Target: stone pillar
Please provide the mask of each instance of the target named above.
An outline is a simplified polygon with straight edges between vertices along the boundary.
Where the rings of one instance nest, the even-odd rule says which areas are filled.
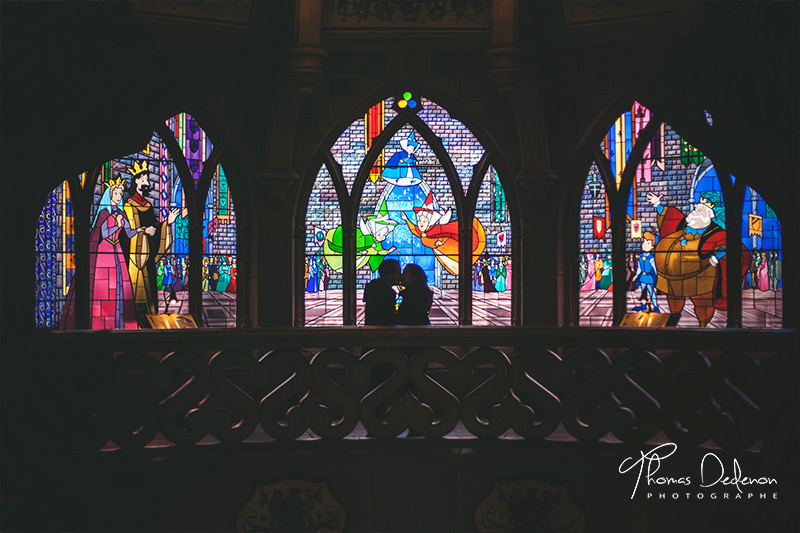
[[[289,326],[299,314],[295,311],[298,272],[302,280],[302,270],[297,268],[297,260],[304,256],[300,253],[294,253],[300,241],[291,237],[295,234],[294,205],[288,205],[287,195],[299,178],[294,159],[294,144],[299,113],[305,97],[313,92],[314,85],[324,76],[323,61],[327,54],[321,47],[322,0],[297,0],[295,16],[296,31],[294,43],[284,51],[287,82],[279,81],[270,107],[272,111],[268,121],[272,126],[268,133],[265,162],[262,169],[256,172],[255,180],[269,207],[256,213],[258,235],[256,249],[259,271],[253,279],[253,292],[257,293],[258,326]],[[294,279],[291,284],[281,284],[268,281]],[[293,201],[297,195],[288,195]]]

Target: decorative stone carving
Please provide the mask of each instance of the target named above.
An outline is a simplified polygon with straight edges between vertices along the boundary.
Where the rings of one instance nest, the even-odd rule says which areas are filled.
[[[334,0],[326,5],[327,20],[349,21],[353,25],[360,23],[373,23],[378,22],[405,23],[435,22],[444,25],[463,23],[485,18],[490,13],[490,0],[418,0],[414,1],[404,0]]]
[[[585,518],[583,513],[569,496],[564,486],[557,486],[534,480],[519,480],[510,482],[495,482],[492,491],[477,507],[474,518],[477,531],[481,533],[528,531],[551,531],[579,533],[585,531]]]
[[[252,496],[239,513],[236,520],[236,533],[256,532],[285,533],[307,531],[330,533],[344,531],[347,521],[347,515],[343,506],[330,492],[326,483],[315,483],[301,480],[289,479],[278,483],[257,485]]]

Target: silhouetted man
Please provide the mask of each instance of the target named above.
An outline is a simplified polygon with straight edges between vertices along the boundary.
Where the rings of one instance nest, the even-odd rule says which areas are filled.
[[[365,305],[365,325],[382,325],[387,326],[396,324],[396,302],[397,294],[392,287],[400,283],[402,279],[401,269],[398,261],[393,259],[384,259],[378,268],[379,277],[371,281],[366,285],[363,298]]]

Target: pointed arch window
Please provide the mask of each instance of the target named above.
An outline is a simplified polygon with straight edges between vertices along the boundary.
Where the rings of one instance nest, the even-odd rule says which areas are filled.
[[[429,319],[432,325],[473,324],[512,325],[511,290],[512,230],[506,195],[489,153],[463,123],[430,99],[407,92],[375,103],[343,132],[324,155],[306,205],[302,287],[305,301],[297,321],[308,326],[364,323],[363,289],[378,273],[378,266],[387,256],[398,260],[402,266],[411,263],[420,265],[435,296]],[[487,285],[494,288],[492,298],[482,292]]]
[[[191,314],[199,326],[236,326],[237,314],[236,215],[225,172],[213,145],[204,131],[189,113],[180,113],[155,128],[150,139],[141,150],[105,163],[98,169],[62,183],[51,194],[39,220],[36,235],[36,327],[65,329],[133,329],[157,325],[165,320],[159,318],[148,320],[147,315]]]
[[[782,258],[780,219],[756,191],[717,167],[698,147],[692,145],[669,124],[655,119],[646,107],[637,102],[617,118],[599,144],[586,177],[579,210],[578,315],[579,325],[610,326],[627,320],[646,321],[666,320],[668,324],[680,327],[782,327]],[[711,128],[712,118],[706,111],[705,118]]]

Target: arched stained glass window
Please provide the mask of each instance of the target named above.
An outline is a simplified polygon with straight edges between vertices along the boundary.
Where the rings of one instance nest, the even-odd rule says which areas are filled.
[[[75,272],[74,212],[70,185],[68,181],[64,181],[49,194],[47,201],[40,214],[35,239],[35,326],[43,328],[58,328],[63,309]]]
[[[342,309],[343,235],[341,211],[337,194],[327,167],[323,165],[319,170],[310,195],[306,216],[304,253],[303,288],[305,295],[305,317],[306,325],[315,326],[333,326],[342,324]]]
[[[238,278],[236,219],[235,207],[230,192],[226,175],[222,164],[217,164],[210,183],[204,207],[203,218],[203,237],[202,282],[204,323],[209,326],[224,327],[235,327],[236,317]]]
[[[43,213],[37,238],[37,326],[54,328],[133,329],[140,327],[187,327],[187,320],[167,316],[192,313],[191,298],[197,302],[193,312],[203,309],[203,314],[192,319],[201,325],[234,326],[236,317],[235,281],[236,235],[235,214],[224,171],[219,163],[210,164],[213,148],[205,133],[188,114],[182,113],[158,126],[143,149],[127,156],[106,162],[90,179],[84,176],[69,188],[63,185],[54,192]],[[227,265],[214,271],[216,285],[225,295],[190,294],[191,257],[197,253],[197,262]],[[66,192],[77,188],[83,199],[84,211],[79,213],[69,207],[69,215],[56,219],[56,233],[70,233],[69,239],[54,240],[54,231],[48,231],[48,215],[55,205],[70,200]],[[88,241],[88,255],[73,261],[74,241],[77,237]],[[189,220],[203,221],[203,239],[193,243]],[[74,216],[88,221],[81,236],[72,231]],[[66,297],[49,306],[39,304],[59,292]],[[53,278],[46,291],[41,281],[40,270],[45,279]],[[54,309],[58,312],[46,320],[38,316]],[[57,251],[56,255],[42,256],[40,249]],[[64,269],[64,264],[75,264],[70,272]]]
[[[418,115],[430,128],[432,132],[440,138],[455,168],[460,179],[465,195],[473,177],[473,168],[481,159],[485,153],[485,149],[477,140],[469,129],[461,122],[452,118],[446,110],[433,102],[426,100]]]
[[[701,150],[687,142],[667,123],[650,124],[651,112],[636,102],[631,110],[620,115],[601,142],[584,187],[580,210],[579,305],[580,325],[607,326],[622,322],[624,313],[627,323],[723,328],[737,319],[728,317],[728,294],[739,289],[738,280],[728,280],[728,259],[733,250],[728,249],[727,222],[730,210],[726,197],[734,197],[738,185],[727,175],[719,176],[715,165]],[[744,286],[742,324],[746,327],[780,327],[782,320],[780,269],[782,256],[778,218],[756,192],[747,187],[743,212],[742,243],[735,252],[741,255],[741,280]],[[624,242],[612,243],[612,235],[617,224],[624,224]],[[624,275],[614,274],[612,256],[624,259]],[[624,308],[614,310],[614,293],[624,292]],[[610,182],[614,189],[606,198],[602,191]],[[636,153],[635,170],[629,168],[631,153]],[[613,206],[623,206],[626,213],[612,213]],[[624,246],[624,255],[614,255],[618,247]],[[642,128],[637,127],[636,116],[641,117]],[[625,159],[618,157],[624,149]],[[596,174],[607,174],[601,180]]]
[[[471,273],[471,282],[473,301],[473,325],[511,325],[511,314],[512,234],[509,214],[504,190],[495,169],[490,165],[483,177],[478,194],[475,210],[475,218],[479,223],[474,225],[476,232],[482,230],[483,236],[479,236],[485,243],[482,252],[479,248],[474,251]]]
[[[381,180],[374,182],[368,181],[363,189],[359,209],[359,230],[365,237],[364,242],[356,245],[357,295],[359,323],[363,323],[363,287],[378,275],[377,268],[384,257],[391,255],[400,261],[402,269],[409,263],[420,265],[427,277],[428,285],[435,290],[434,305],[430,313],[431,323],[437,325],[454,325],[458,323],[457,293],[458,289],[458,227],[456,209],[448,180],[441,163],[419,133],[409,126],[404,126],[387,143],[386,152],[390,154],[381,175]],[[439,229],[438,238],[426,236],[434,229]]]
[[[503,255],[508,266],[512,253],[510,239],[511,224],[505,194],[494,171],[476,177],[476,168],[488,169],[486,150],[463,124],[429,99],[405,93],[373,105],[347,128],[330,149],[330,159],[342,166],[329,169],[324,165],[311,191],[306,210],[304,282],[305,325],[364,324],[363,289],[369,282],[379,276],[378,267],[385,258],[395,258],[403,266],[412,262],[422,267],[435,299],[429,317],[432,325],[470,324],[474,315],[459,316],[459,299],[467,296],[459,280],[462,275],[472,278],[472,265],[461,265],[462,249],[469,246],[462,238],[466,225],[471,231],[471,248],[465,255],[478,262],[487,246],[485,225],[491,225],[492,248],[491,265],[495,272]],[[484,297],[478,303],[481,324],[511,325],[510,288],[484,305]],[[358,200],[337,219],[330,210],[339,206],[336,190]],[[468,200],[467,192],[475,179],[486,181],[475,198]],[[330,286],[326,291],[319,284],[325,271],[319,269],[320,259],[332,272],[324,274]],[[469,226],[460,222],[467,207],[475,214]],[[509,273],[501,285],[511,288]],[[354,255],[352,260],[345,256],[350,245]],[[319,279],[314,279],[315,263]],[[341,295],[328,291],[341,289]]]
[[[580,247],[579,260],[579,289],[580,325],[591,326],[603,326],[613,323],[612,299],[611,252],[610,211],[604,181],[595,162],[593,161],[583,187],[579,226]]]
[[[384,128],[397,114],[392,108],[393,98],[380,102],[368,109],[363,118],[355,121],[344,131],[331,148],[331,153],[335,161],[341,165],[343,177],[348,193],[352,193],[352,187],[362,163],[374,140],[382,132]],[[379,154],[370,174],[370,179],[373,183],[379,179],[384,159],[384,149]]]
[[[613,175],[615,188],[619,189],[623,172],[629,159],[634,145],[645,126],[649,123],[651,114],[649,110],[637,102],[630,109],[626,111],[616,119],[609,129],[601,143],[601,150],[609,162]],[[641,172],[644,180],[649,182],[649,167],[641,163],[636,173]],[[645,157],[649,156],[649,146],[645,150]]]
[[[782,328],[783,277],[782,272],[783,256],[781,223],[774,211],[753,188],[745,187],[742,215],[742,244],[752,251],[752,260],[749,267],[743,277],[742,290],[742,325],[746,328]]]
[[[195,188],[198,184],[203,170],[203,165],[213,150],[213,145],[195,118],[188,113],[181,113],[167,120],[167,125],[172,132],[184,157],[190,172]]]
[[[642,159],[651,171],[651,180],[646,182],[637,176],[632,185],[626,215],[628,227],[626,234],[626,284],[628,310],[634,312],[681,313],[677,325],[683,327],[727,327],[727,306],[717,285],[721,274],[719,267],[705,261],[705,254],[725,247],[725,206],[720,182],[712,162],[688,144],[667,124],[665,128],[665,170],[651,164],[651,159]],[[701,210],[709,223],[692,221]],[[647,199],[657,195],[657,206]],[[683,226],[698,226],[696,231],[689,228],[687,233]],[[707,264],[703,271],[692,274]],[[681,148],[680,155],[674,148]]]

